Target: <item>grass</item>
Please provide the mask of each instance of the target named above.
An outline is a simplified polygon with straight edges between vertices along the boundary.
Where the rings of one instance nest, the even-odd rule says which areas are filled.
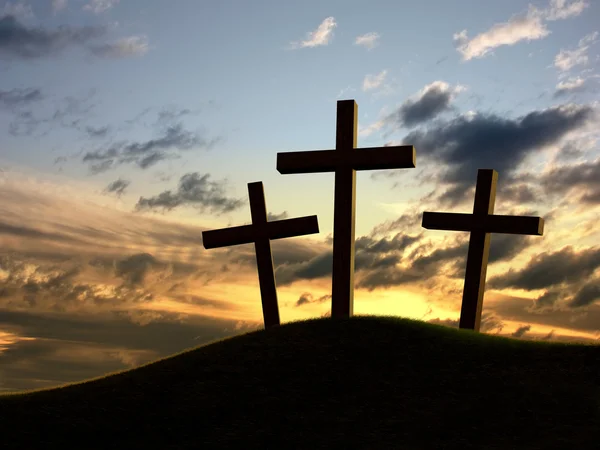
[[[600,432],[600,346],[524,341],[481,334],[402,318],[359,316],[348,319],[315,319],[249,333],[198,347],[130,370],[62,387],[0,396],[0,448],[5,449],[243,449],[346,448],[369,449],[599,449]]]

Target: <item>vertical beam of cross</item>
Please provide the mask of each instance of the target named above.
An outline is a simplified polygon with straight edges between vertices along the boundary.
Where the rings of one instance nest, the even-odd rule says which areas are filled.
[[[248,183],[248,187],[252,224],[202,232],[203,245],[207,249],[250,243],[254,243],[255,249],[265,328],[269,328],[280,324],[276,287],[270,240],[319,233],[318,223],[316,215],[270,222],[267,221],[267,212],[263,186],[262,182]]]
[[[269,237],[267,227],[267,212],[266,205],[262,183],[248,184],[249,197],[251,214],[251,218],[254,230],[256,236],[254,242],[258,274],[265,326],[279,325],[280,321],[274,272],[274,267]]]
[[[334,178],[334,203],[332,289],[332,317],[349,317],[353,315],[354,293],[355,239],[356,185],[356,171],[352,166],[336,168]],[[357,122],[358,108],[355,101],[337,103],[336,134],[336,149],[355,149],[357,145]]]
[[[356,180],[356,170],[370,170],[412,168],[416,167],[416,155],[414,147],[410,145],[400,146],[391,146],[357,149],[358,106],[354,100],[337,101],[336,150],[327,150],[277,153],[277,170],[282,174],[335,172],[334,200],[333,266],[332,271],[332,319],[353,316],[355,237]]]
[[[498,175],[496,171],[491,169],[479,169],[477,179],[473,214],[423,212],[422,226],[426,229],[460,231],[470,231],[470,235],[460,319],[459,328],[480,331],[481,318],[486,276],[491,238],[491,233],[499,233],[543,236],[544,221],[541,217],[523,216],[493,215]]]

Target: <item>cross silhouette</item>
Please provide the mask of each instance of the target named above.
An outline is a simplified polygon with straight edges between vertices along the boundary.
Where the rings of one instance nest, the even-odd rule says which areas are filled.
[[[494,169],[479,169],[477,178],[473,214],[427,212],[423,212],[422,226],[426,229],[460,231],[470,231],[470,235],[460,319],[458,328],[469,329],[479,331],[480,326],[483,300],[490,244],[491,233],[519,234],[524,235],[543,235],[544,221],[541,217],[523,216],[493,215],[498,174]]]
[[[280,324],[277,296],[270,240],[319,233],[318,223],[316,215],[290,219],[268,222],[264,191],[262,182],[248,183],[248,187],[252,224],[202,232],[203,245],[207,249],[250,243],[254,243],[255,248],[265,328],[275,326]]]
[[[353,316],[355,236],[356,170],[416,168],[416,156],[414,147],[409,145],[401,146],[389,146],[357,149],[357,126],[358,106],[354,100],[337,101],[336,150],[325,150],[277,153],[277,170],[282,174],[335,172],[334,193],[334,219],[332,285],[332,318]]]

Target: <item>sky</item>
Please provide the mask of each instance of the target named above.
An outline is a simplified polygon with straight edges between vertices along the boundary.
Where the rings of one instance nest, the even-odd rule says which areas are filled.
[[[469,233],[423,229],[423,211],[471,213],[478,168],[498,171],[495,214],[540,216],[546,221],[543,236],[492,234],[481,332],[523,340],[600,343],[600,135],[600,2],[588,0],[482,1],[284,0],[174,0],[0,0],[0,393],[53,387],[135,367],[205,343],[264,327],[253,244],[207,250],[202,247],[201,231],[250,223],[247,183],[262,181],[270,220],[317,215],[320,233],[271,241],[282,323],[330,315],[334,177],[332,173],[281,175],[276,169],[277,153],[335,148],[336,101],[354,99],[358,106],[358,147],[414,145],[417,168],[357,172],[355,314],[405,317],[458,328]]]

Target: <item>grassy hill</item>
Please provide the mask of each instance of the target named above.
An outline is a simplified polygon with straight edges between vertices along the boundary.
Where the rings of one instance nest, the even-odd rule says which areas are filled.
[[[342,320],[316,319],[249,333],[202,346],[137,368],[63,387],[0,396],[0,447],[4,449],[229,449],[238,448],[287,449],[302,448],[419,449],[473,448],[478,449],[599,449],[600,436],[600,346],[523,341],[480,334],[406,319],[360,316]]]

